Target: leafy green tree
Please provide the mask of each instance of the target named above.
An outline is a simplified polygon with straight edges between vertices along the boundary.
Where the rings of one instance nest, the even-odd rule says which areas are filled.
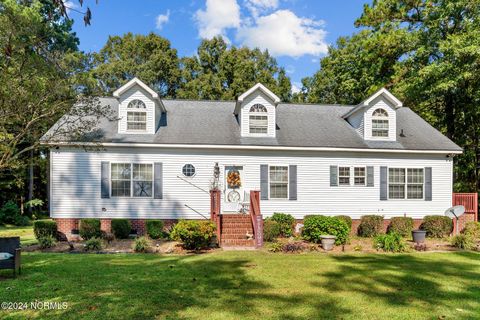
[[[284,101],[289,101],[291,97],[291,83],[283,68],[279,67],[275,59],[269,55],[268,51],[262,51],[258,49],[240,48],[233,46],[229,47],[221,37],[216,37],[210,40],[203,40],[199,46],[196,56],[183,58],[181,62],[182,82],[177,94],[178,98],[199,99],[234,99],[254,85],[260,82],[269,88]]]
[[[410,107],[419,113],[433,125],[464,148],[464,154],[456,158],[457,190],[478,190],[480,186],[479,110],[480,84],[479,80],[480,44],[480,0],[474,0],[400,0],[376,0],[370,5],[365,5],[363,13],[355,24],[363,30],[348,38],[342,38],[338,41],[337,46],[330,49],[330,54],[321,61],[321,69],[311,78],[305,79],[303,91],[294,99],[312,102],[345,103],[355,104],[383,85],[387,87]]]
[[[97,54],[94,54],[94,62],[93,77],[99,81],[103,93],[110,94],[117,89],[130,80],[135,77],[139,78],[155,90],[163,97],[174,97],[180,78],[179,62],[177,55],[177,50],[172,48],[170,42],[166,39],[154,33],[146,35],[135,35],[130,32],[122,36],[110,36],[105,45]]]

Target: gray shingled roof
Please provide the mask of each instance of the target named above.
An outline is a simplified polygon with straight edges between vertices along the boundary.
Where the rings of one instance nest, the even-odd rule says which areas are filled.
[[[366,141],[341,117],[354,106],[294,104],[280,103],[277,107],[277,125],[276,138],[249,138],[240,136],[240,126],[238,120],[233,113],[235,106],[235,101],[203,101],[181,100],[162,100],[168,112],[163,115],[156,134],[117,134],[117,121],[101,120],[95,141],[125,143],[164,144],[197,144],[230,145],[286,146],[293,147],[326,147],[372,149],[436,150],[455,151],[461,151],[461,148],[439,132],[408,108],[402,107],[397,110],[397,142],[373,141]],[[113,98],[101,98],[102,104],[110,105],[114,112],[118,112],[118,101]],[[401,138],[400,133],[402,129],[405,136]]]

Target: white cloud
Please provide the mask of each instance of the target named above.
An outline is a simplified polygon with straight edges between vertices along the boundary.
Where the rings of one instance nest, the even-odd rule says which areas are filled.
[[[259,14],[271,9],[274,9],[278,8],[278,0],[245,0],[245,6],[251,13],[256,18]]]
[[[199,28],[199,37],[209,39],[221,34],[226,40],[225,30],[229,28],[236,28],[240,27],[240,8],[236,0],[206,0],[206,10],[197,10],[194,16],[194,18]]]
[[[286,73],[291,74],[293,74],[295,71],[296,70],[294,66],[292,65],[287,65],[287,67],[285,69]]]
[[[159,14],[156,18],[156,28],[159,30],[161,30],[166,23],[168,23],[170,15],[170,10],[166,10],[168,11],[164,14]]]
[[[293,94],[301,92],[302,84],[298,82],[293,82],[291,88],[291,93]]]
[[[307,54],[315,55],[316,56],[327,53],[328,46],[325,41],[326,31],[322,29],[323,21],[299,17],[289,10],[278,10],[269,15],[261,16],[257,18],[254,25],[240,27],[237,34],[237,40],[244,45],[251,47],[258,47],[262,49],[268,49],[271,54],[275,56],[287,56],[298,57]]]

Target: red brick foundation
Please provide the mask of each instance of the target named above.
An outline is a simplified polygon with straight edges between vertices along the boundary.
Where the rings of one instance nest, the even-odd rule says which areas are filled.
[[[102,219],[100,220],[101,224],[101,230],[107,233],[111,233],[111,219]]]
[[[475,214],[473,213],[466,213],[461,216],[460,217],[458,221],[458,232],[462,231],[464,229],[467,222],[472,222],[476,221],[475,218]],[[455,224],[454,225],[454,233],[455,231]],[[454,222],[455,223],[455,219]]]
[[[145,233],[145,220],[141,219],[137,219],[133,220],[130,220],[133,231],[134,229],[138,235],[144,235]]]
[[[57,218],[55,220],[57,224],[57,230],[60,234],[61,238],[71,240],[77,240],[80,238],[78,234],[72,234],[72,230],[78,230],[79,228],[79,219],[71,218]]]

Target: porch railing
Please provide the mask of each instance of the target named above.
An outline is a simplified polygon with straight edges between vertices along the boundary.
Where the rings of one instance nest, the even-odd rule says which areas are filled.
[[[210,218],[213,223],[215,223],[216,227],[217,240],[220,245],[221,237],[221,194],[220,190],[211,190],[210,193],[210,210],[211,216]]]
[[[454,206],[457,205],[463,205],[465,208],[465,214],[473,214],[474,216],[474,221],[478,221],[478,194],[476,193],[453,193],[452,198],[452,203]]]
[[[263,247],[263,219],[260,210],[260,191],[250,191],[250,215],[252,222],[254,232],[255,242],[256,247]]]

